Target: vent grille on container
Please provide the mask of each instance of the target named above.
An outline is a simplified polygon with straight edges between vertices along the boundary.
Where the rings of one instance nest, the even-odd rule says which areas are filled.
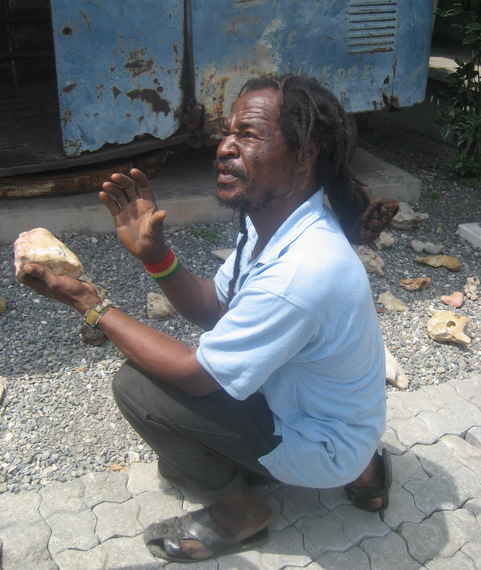
[[[347,16],[348,20],[347,35],[347,53],[351,55],[394,51],[395,47],[396,37],[398,22],[397,18],[398,0],[351,0]]]

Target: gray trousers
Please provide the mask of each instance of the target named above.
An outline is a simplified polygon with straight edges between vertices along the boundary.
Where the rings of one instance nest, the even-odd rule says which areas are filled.
[[[252,485],[259,483],[277,482],[259,462],[258,458],[270,452],[282,441],[281,437],[273,435],[274,424],[272,414],[262,394],[254,394],[242,402],[233,398],[222,389],[203,397],[194,397],[166,383],[155,379],[142,372],[131,363],[127,361],[113,378],[113,393],[120,411],[134,429],[159,456],[159,471],[163,477],[201,494],[212,501],[220,501],[232,495],[246,482]]]

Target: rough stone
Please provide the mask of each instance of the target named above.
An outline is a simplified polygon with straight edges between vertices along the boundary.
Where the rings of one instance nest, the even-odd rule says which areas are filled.
[[[383,231],[380,235],[374,242],[376,246],[380,249],[386,248],[391,246],[396,242],[395,238],[392,233],[385,231]]]
[[[150,292],[148,293],[147,304],[148,318],[158,320],[167,320],[171,318],[175,312],[175,308],[173,306],[165,296],[158,293]]]
[[[417,257],[413,260],[417,263],[427,265],[435,268],[444,267],[453,272],[458,272],[461,268],[461,262],[456,258],[452,256],[444,255],[435,255],[433,256],[421,257]]]
[[[422,290],[426,289],[431,283],[431,279],[427,277],[418,277],[410,279],[401,279],[399,282],[402,287],[409,291]]]
[[[464,288],[464,291],[467,297],[471,300],[476,300],[478,297],[477,291],[480,283],[479,278],[475,277],[468,277],[467,280],[466,284]]]
[[[450,295],[444,295],[440,297],[441,301],[447,305],[452,306],[456,308],[458,308],[462,306],[464,300],[464,296],[463,293],[457,291]]]
[[[432,310],[432,316],[428,322],[427,327],[429,337],[437,342],[446,343],[453,343],[466,345],[471,343],[471,338],[464,331],[471,319],[465,316],[457,314],[452,311],[436,311]]]
[[[399,299],[394,296],[391,291],[386,291],[378,296],[377,302],[382,304],[388,311],[397,311],[402,312],[410,310],[407,305]]]
[[[74,278],[79,278],[84,272],[83,267],[76,255],[72,252],[48,230],[44,228],[35,228],[27,232],[22,232],[14,243],[14,249],[15,257],[14,261],[15,267],[15,273],[17,277],[21,277],[25,274],[23,268],[29,263],[35,263],[43,266],[56,275],[67,275]]]
[[[385,351],[386,365],[386,379],[393,385],[400,389],[407,389],[409,386],[409,380],[401,365],[400,364],[384,344]]]
[[[367,272],[373,274],[383,277],[385,275],[384,268],[384,262],[380,256],[370,248],[365,246],[358,246],[358,252],[361,260]]]
[[[468,430],[468,431],[465,438],[467,443],[480,449],[481,449],[481,427],[475,426]]]
[[[398,214],[393,218],[391,225],[393,229],[402,230],[409,230],[413,229],[417,227],[424,221],[429,218],[429,215],[425,213],[414,212],[414,211],[408,203],[404,202],[400,202]]]

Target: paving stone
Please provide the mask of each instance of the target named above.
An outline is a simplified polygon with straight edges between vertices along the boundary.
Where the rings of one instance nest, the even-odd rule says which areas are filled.
[[[182,515],[187,513],[182,508],[182,497],[179,492],[173,489],[163,492],[146,492],[133,498],[139,507],[139,512],[138,519],[143,528],[155,522],[159,522],[164,519]]]
[[[131,494],[127,489],[127,475],[123,473],[109,472],[110,473],[100,472],[95,472],[80,477],[85,487],[85,492],[84,499],[88,506],[91,508],[104,501],[120,503],[130,498]]]
[[[392,532],[383,538],[373,538],[365,540],[360,544],[360,548],[367,553],[369,557],[371,570],[385,570],[389,567],[389,570],[419,570],[419,564],[409,555],[405,541],[395,532]]]
[[[51,516],[46,521],[52,530],[48,545],[50,551],[53,555],[71,548],[82,550],[89,550],[100,544],[95,531],[97,520],[93,513],[89,510],[84,511],[76,513],[58,513]]]
[[[425,481],[409,481],[404,487],[413,494],[415,505],[427,515],[441,509],[458,509],[464,502],[481,493],[480,483],[475,473],[460,463],[454,460],[450,449],[442,440],[435,445],[431,446],[414,446],[412,451],[419,457],[423,468],[431,477]]]
[[[433,444],[439,438],[429,430],[427,424],[421,420],[419,416],[408,419],[395,419],[390,422],[390,426],[396,433],[397,437],[401,443],[409,449],[414,445],[419,443],[427,445]]]
[[[423,469],[419,460],[414,453],[405,453],[401,455],[391,455],[393,476],[393,482],[395,482],[402,486],[407,482],[413,480],[421,481],[425,480],[429,477]]]
[[[421,522],[426,516],[423,512],[416,507],[413,497],[408,491],[398,484],[393,482],[389,496],[389,505],[384,514],[384,523],[388,525],[391,529],[395,530],[404,522]]]
[[[386,535],[390,532],[390,528],[381,520],[378,514],[364,511],[348,505],[339,507],[335,510],[335,514],[341,519],[343,526],[343,533],[354,543],[358,543],[364,539],[374,537],[381,537]]]
[[[441,409],[435,413],[425,412],[420,413],[417,417],[424,421],[431,433],[435,434],[437,439],[448,434],[461,436],[465,434],[469,428],[475,425],[481,425],[481,410],[474,405],[458,397],[455,400],[447,404]],[[421,441],[418,443],[425,443]]]
[[[271,525],[272,529],[280,530],[286,526],[290,526],[303,516],[322,516],[329,510],[319,501],[319,493],[317,489],[313,489],[291,486],[286,486],[280,488],[267,497],[266,501],[277,516],[274,522],[275,527]],[[284,525],[280,519],[285,520]]]
[[[397,405],[402,407],[405,411],[404,415],[401,415],[401,410],[399,410],[399,414],[397,417],[411,418],[419,413],[423,411],[428,412],[435,412],[442,407],[440,404],[435,402],[425,390],[417,390],[412,392],[401,392],[395,393],[395,398],[390,398],[388,402],[394,399]]]
[[[470,377],[462,379],[460,378],[454,379],[451,383],[456,390],[459,395],[481,409],[481,374],[476,374]]]
[[[466,434],[465,439],[469,444],[481,449],[481,427],[476,426],[469,429]]]
[[[140,506],[134,499],[131,499],[121,504],[104,502],[96,506],[93,511],[98,520],[96,532],[99,538],[102,543],[111,538],[122,537],[132,537],[141,533],[143,529],[137,519]]]
[[[477,519],[479,525],[481,526],[481,497],[477,497],[469,501],[464,504],[463,509],[466,509],[470,511],[474,514]]]
[[[446,558],[436,558],[436,560],[431,561],[427,562],[425,566],[430,570],[476,570],[476,567],[472,560],[462,552],[456,552],[452,557]]]
[[[421,564],[437,558],[447,558],[452,556],[467,542],[479,540],[480,529],[472,512],[460,509],[456,511],[443,511],[434,513],[431,517],[420,523],[405,523],[400,528],[400,534],[407,541],[409,553]]]
[[[2,569],[7,570],[12,569],[16,570],[22,568],[26,569],[49,568],[56,568],[56,566],[52,561],[48,551],[47,546],[51,531],[48,525],[43,521],[33,524],[22,524],[12,525],[5,528],[1,531],[1,538],[3,542],[2,559]]]
[[[328,551],[346,551],[353,546],[352,540],[344,534],[342,520],[333,512],[329,512],[324,517],[318,518],[310,518],[306,517],[299,520],[295,525],[304,535],[304,546],[307,552],[312,559],[316,559],[322,554]]]
[[[458,399],[459,399],[459,395],[455,388],[448,382],[436,385],[431,385],[423,387],[423,393],[428,396],[441,408],[449,404]]]
[[[481,561],[481,536],[477,542],[468,542],[462,547],[461,552],[470,558],[477,569]]]
[[[17,524],[23,521],[26,525],[41,523],[43,520],[38,509],[41,499],[40,495],[35,492],[25,492],[14,494],[9,492],[0,494],[0,531],[8,526]]]
[[[54,558],[59,570],[83,570],[104,569],[107,561],[107,553],[103,546],[101,545],[87,551],[77,550],[71,549],[58,553]]]
[[[166,490],[172,488],[172,483],[171,483],[159,475],[157,462],[151,463],[135,463],[130,466],[127,472],[128,479],[127,488],[133,495],[136,495],[148,491],[153,491]]]
[[[301,532],[292,526],[280,532],[273,531],[269,533],[269,540],[259,548],[260,556],[260,565],[252,567],[254,568],[273,569],[282,568],[286,565],[301,566],[305,566],[311,561],[303,544],[303,538]],[[223,566],[223,568],[238,568],[238,566],[232,565],[230,566]],[[220,557],[219,562],[224,558]]]
[[[343,487],[338,487],[334,488],[328,489],[323,489],[319,490],[319,498],[322,504],[326,506],[327,509],[332,510],[341,505],[351,504]]]
[[[386,404],[386,416],[388,424],[391,419],[410,419],[413,415],[412,410],[404,406],[402,401],[398,393],[392,395],[388,394]]]
[[[452,436],[447,436],[442,438],[442,443],[446,445],[450,449],[452,457],[454,460],[459,462],[474,472],[478,477],[478,479],[481,483],[481,449],[479,449],[460,437]]]
[[[366,554],[358,547],[354,547],[346,552],[329,552],[324,554],[314,562],[310,564],[306,567],[306,570],[370,570],[369,560]],[[294,570],[294,567],[288,567],[283,570]]]
[[[393,454],[402,454],[406,452],[408,448],[405,444],[401,443],[398,437],[397,433],[391,426],[387,425],[380,444],[379,447],[380,449],[385,448],[389,450]]]
[[[56,513],[63,512],[79,512],[86,509],[87,505],[84,499],[85,487],[80,479],[74,479],[73,481],[62,483],[54,481],[38,492],[42,498],[39,508],[39,511],[45,519]]]
[[[132,538],[116,538],[105,541],[102,545],[108,554],[108,563],[107,568],[112,569],[131,569],[153,570],[161,568],[165,565],[153,556],[145,545],[142,535]]]

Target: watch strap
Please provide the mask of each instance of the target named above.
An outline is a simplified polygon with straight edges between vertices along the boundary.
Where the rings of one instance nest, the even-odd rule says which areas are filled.
[[[84,316],[85,323],[92,328],[96,328],[98,323],[103,315],[114,305],[109,299],[105,299],[98,303],[97,303],[86,312]]]

